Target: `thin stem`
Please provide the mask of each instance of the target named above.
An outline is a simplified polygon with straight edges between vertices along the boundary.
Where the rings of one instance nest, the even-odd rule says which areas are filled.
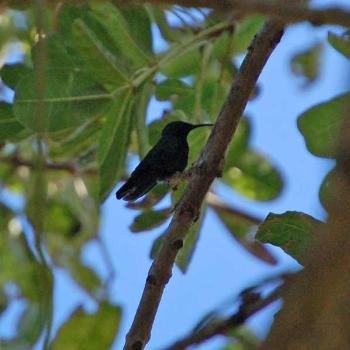
[[[195,100],[194,113],[194,117],[195,121],[199,123],[201,120],[202,106],[201,108],[202,100],[202,94],[205,77],[207,76],[208,72],[208,67],[210,59],[211,54],[213,49],[213,43],[209,42],[203,48],[201,65],[200,70],[196,84]]]
[[[168,51],[157,63],[142,74],[137,77],[132,83],[136,88],[140,85],[147,79],[155,73],[162,67],[172,59],[184,53],[189,50],[200,46],[206,42],[207,38],[216,33],[232,26],[232,23],[225,21],[217,24],[213,26],[201,31],[193,36],[188,40],[178,44]]]

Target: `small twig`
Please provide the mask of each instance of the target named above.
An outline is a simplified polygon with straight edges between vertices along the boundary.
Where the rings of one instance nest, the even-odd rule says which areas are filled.
[[[169,347],[165,350],[183,350],[190,346],[202,343],[215,336],[225,334],[234,328],[236,328],[242,325],[252,316],[266,307],[279,299],[279,294],[277,290],[265,298],[261,298],[257,293],[248,293],[247,295],[243,295],[243,299],[238,311],[228,318],[221,321],[214,322],[204,327],[195,333],[193,333]]]

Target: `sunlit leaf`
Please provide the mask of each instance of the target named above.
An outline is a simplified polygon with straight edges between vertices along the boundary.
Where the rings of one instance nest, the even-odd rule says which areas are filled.
[[[160,67],[160,72],[170,78],[176,79],[197,73],[199,69],[199,64],[201,56],[199,51],[196,47],[195,49],[190,50],[183,53],[175,56],[170,60],[162,67]]]
[[[52,350],[59,350],[63,349],[70,350],[76,350],[85,349],[94,350],[109,349],[119,328],[121,315],[121,311],[119,307],[104,302],[101,303],[97,312],[93,314],[88,314],[80,307],[76,309],[69,319],[58,331],[58,333],[51,347]]]
[[[224,182],[241,194],[249,198],[261,201],[264,201],[273,199],[279,195],[282,189],[283,185],[282,179],[279,173],[267,160],[257,153],[250,151],[246,151],[237,161],[235,166],[225,170],[223,177]]]
[[[339,137],[339,133],[350,103],[350,94],[346,93],[330,100],[319,104],[311,108],[298,117],[298,128],[304,137],[308,150],[315,155],[322,157],[336,157],[336,150]]]
[[[303,256],[315,233],[322,223],[321,221],[317,220],[311,216],[304,213],[288,211],[282,214],[276,214],[270,213],[265,220],[263,224],[260,225],[256,234],[256,238],[263,243],[269,243],[278,246],[300,262],[303,262]]]

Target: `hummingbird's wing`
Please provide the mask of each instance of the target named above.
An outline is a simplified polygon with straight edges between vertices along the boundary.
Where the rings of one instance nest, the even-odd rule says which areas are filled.
[[[162,179],[162,170],[167,162],[169,162],[174,154],[174,150],[169,147],[168,142],[161,138],[158,142],[148,153],[131,174],[130,177],[122,187],[117,191],[116,195],[117,199],[123,199],[127,201],[133,201],[139,198],[151,190],[156,185],[158,180]]]

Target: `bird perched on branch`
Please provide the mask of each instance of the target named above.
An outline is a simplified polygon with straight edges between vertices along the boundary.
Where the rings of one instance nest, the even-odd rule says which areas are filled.
[[[117,199],[123,199],[127,201],[134,201],[147,193],[156,185],[158,181],[166,180],[178,172],[183,172],[187,165],[188,159],[189,147],[187,141],[188,134],[195,128],[207,126],[211,126],[214,124],[201,124],[195,125],[184,122],[178,121],[167,124],[162,131],[161,137],[155,146],[149,151],[145,157],[131,174],[130,178],[126,182],[116,193]]]

